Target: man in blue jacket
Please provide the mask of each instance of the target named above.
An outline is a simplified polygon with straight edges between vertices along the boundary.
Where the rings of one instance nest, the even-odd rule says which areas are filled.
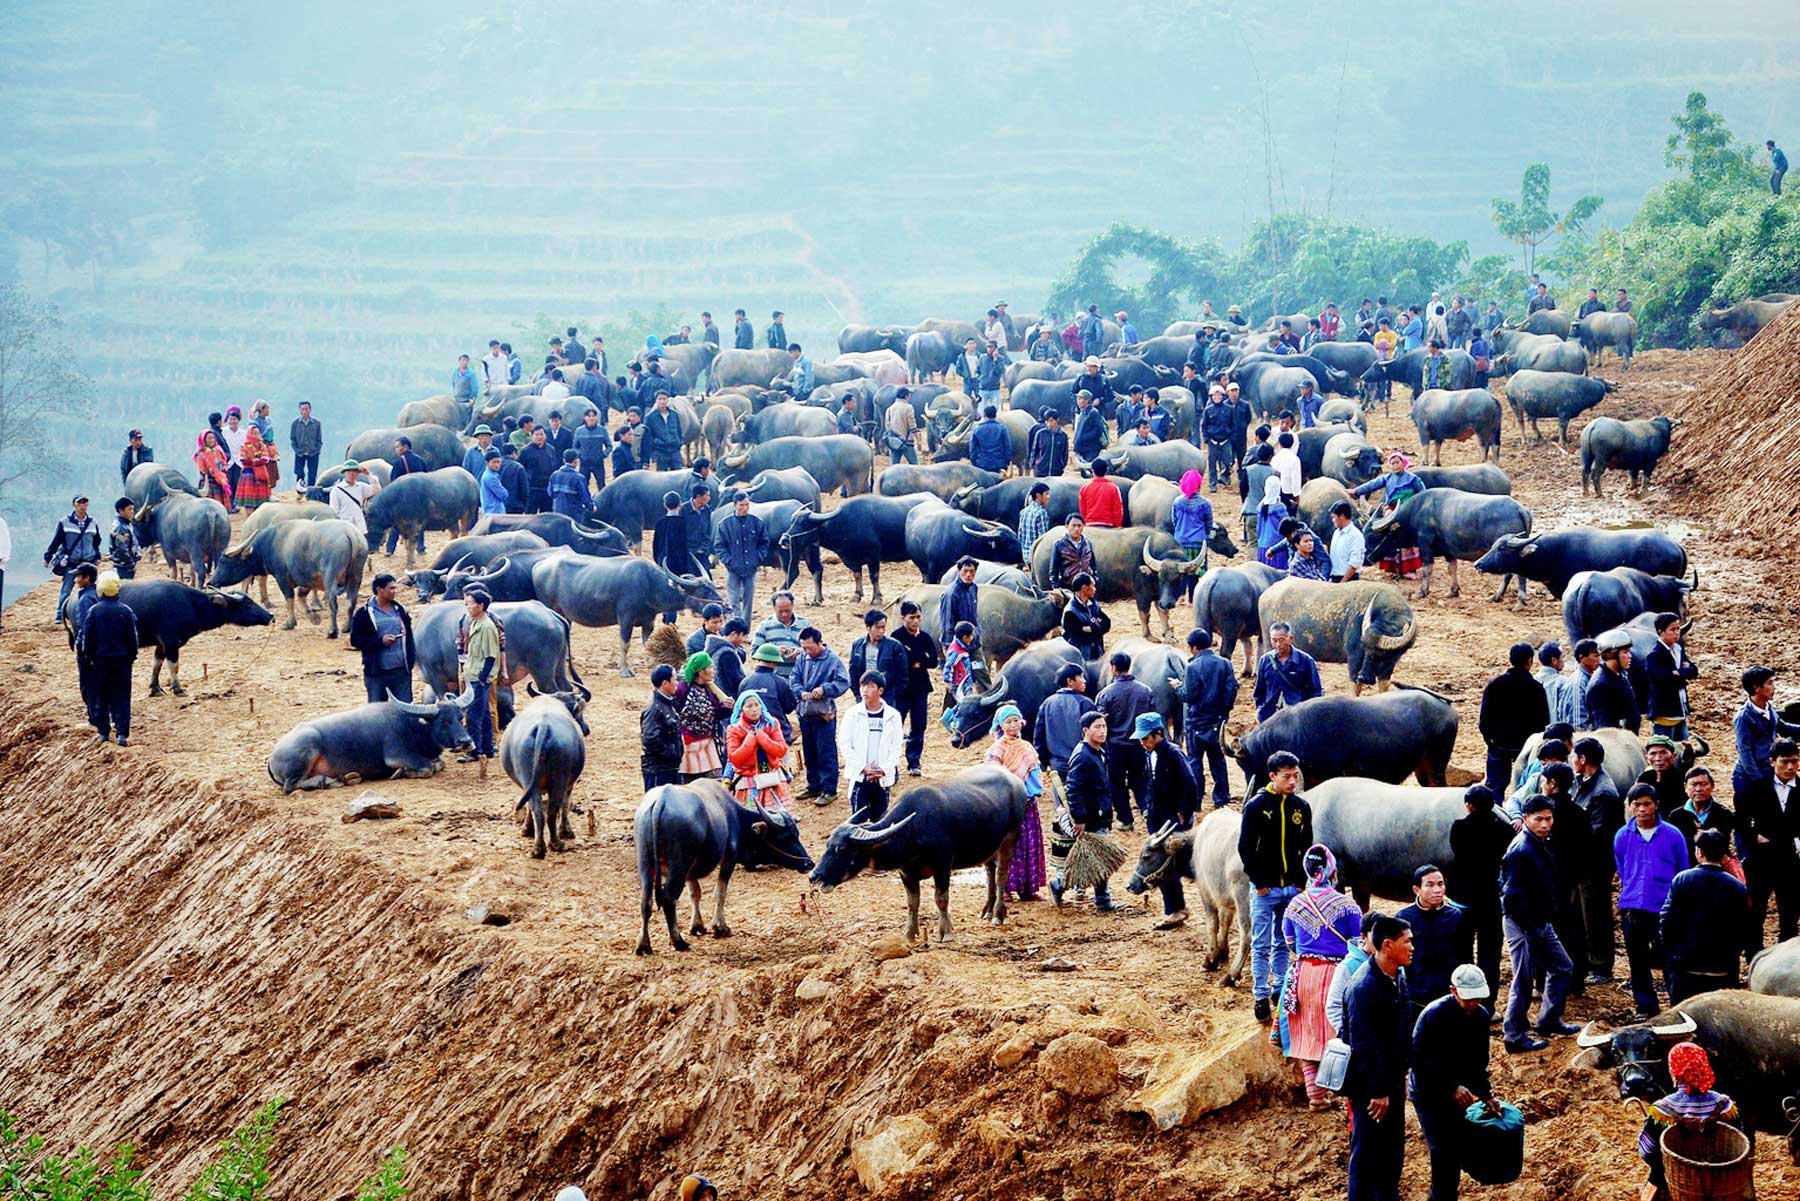
[[[1105,444],[1105,419],[1094,400],[1094,393],[1084,387],[1076,393],[1077,412],[1074,427],[1073,452],[1077,458],[1086,461],[1091,460],[1103,451]]]
[[[1221,733],[1237,697],[1239,686],[1232,664],[1212,650],[1213,641],[1210,631],[1198,628],[1189,634],[1187,644],[1191,655],[1180,683],[1184,712],[1184,733],[1189,761],[1197,788],[1206,780],[1203,764],[1212,772],[1212,795],[1215,808],[1226,807],[1230,798]]]
[[[1228,486],[1232,483],[1233,451],[1233,439],[1236,433],[1236,414],[1227,402],[1225,388],[1215,383],[1210,389],[1210,400],[1201,411],[1200,424],[1201,439],[1207,448],[1209,491],[1215,492],[1221,481]]]
[[[503,514],[507,512],[508,493],[502,477],[503,456],[499,448],[489,448],[486,452],[483,471],[479,477],[480,501],[480,514]]]
[[[1080,719],[1080,739],[1069,757],[1063,774],[1068,812],[1076,834],[1090,833],[1104,835],[1110,833],[1111,817],[1109,809],[1106,760],[1103,751],[1109,737],[1105,716],[1096,710],[1089,710]],[[1115,909],[1106,881],[1101,881],[1094,886],[1094,905],[1097,912],[1109,912]],[[1065,888],[1060,870],[1051,884],[1052,896],[1059,908],[1063,905]]]
[[[790,681],[798,702],[799,722],[808,787],[799,799],[811,799],[817,806],[826,806],[836,799],[839,771],[837,743],[837,699],[850,691],[849,677],[841,659],[825,645],[822,631],[810,625],[800,633],[801,652],[794,660]]]
[[[551,476],[547,486],[553,512],[585,524],[592,520],[592,501],[581,468],[581,461],[577,451],[570,449],[562,453],[562,464]]]
[[[591,482],[596,491],[606,486],[606,461],[611,452],[611,440],[597,407],[589,407],[573,432],[572,447],[579,456],[584,485]]]
[[[969,449],[970,462],[974,467],[1002,474],[1013,462],[1013,447],[1010,432],[998,420],[997,405],[987,404],[983,410],[983,420],[978,423],[970,436]]]
[[[78,640],[78,651],[87,657],[91,665],[94,696],[93,719],[99,741],[109,741],[116,726],[118,746],[127,747],[131,717],[131,670],[139,648],[139,634],[134,612],[118,599],[122,583],[117,575],[107,571],[97,576],[97,601],[83,617]]]
[[[1276,622],[1270,628],[1270,639],[1274,647],[1258,660],[1253,699],[1257,705],[1256,718],[1259,723],[1268,720],[1277,710],[1323,694],[1323,689],[1316,663],[1309,655],[1293,646],[1292,631],[1286,622]]]
[[[1511,991],[1503,1025],[1504,1044],[1509,1053],[1536,1051],[1548,1045],[1545,1040],[1532,1037],[1528,1023],[1533,981],[1541,977],[1546,981],[1537,1024],[1537,1032],[1548,1035],[1574,1034],[1579,1029],[1561,1021],[1575,967],[1552,926],[1558,892],[1557,874],[1548,843],[1554,822],[1554,801],[1540,794],[1525,801],[1522,828],[1502,858],[1500,878],[1503,926],[1512,967]]]
[[[747,624],[750,620],[758,572],[768,552],[770,540],[762,520],[750,512],[750,499],[740,490],[732,494],[733,513],[720,522],[713,536],[714,552],[727,574],[729,604]]]
[[[642,451],[644,457],[653,461],[659,470],[672,471],[680,469],[683,437],[680,415],[671,409],[667,392],[658,392],[655,397],[654,406],[644,417],[642,427],[645,432],[645,445]]]
[[[976,368],[976,384],[979,399],[986,407],[997,404],[1001,389],[1004,370],[1007,365],[1007,359],[996,341],[989,340]]]

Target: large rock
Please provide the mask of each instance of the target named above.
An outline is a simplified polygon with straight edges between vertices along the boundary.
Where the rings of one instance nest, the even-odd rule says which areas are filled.
[[[872,1195],[881,1196],[893,1189],[904,1177],[925,1162],[937,1149],[934,1127],[925,1119],[915,1113],[886,1119],[867,1136],[852,1145],[851,1165],[864,1189]]]
[[[1156,1040],[1166,1040],[1170,1034],[1167,1024],[1148,1003],[1138,996],[1127,993],[1107,1003],[1102,1011],[1104,1016],[1111,1021]]]
[[[1252,1025],[1204,1044],[1199,1050],[1174,1050],[1156,1064],[1145,1087],[1127,1101],[1126,1109],[1147,1114],[1162,1131],[1192,1123],[1203,1115],[1225,1108],[1250,1094],[1279,1086],[1285,1079],[1284,1063],[1279,1050],[1269,1042],[1267,1029],[1259,1025]]]
[[[1022,1031],[1014,1034],[993,1052],[992,1061],[996,1067],[1003,1069],[1011,1069],[1037,1050],[1035,1042]]]
[[[1025,1144],[1024,1136],[1016,1121],[1007,1121],[996,1115],[990,1114],[978,1119],[975,1127],[978,1140],[991,1163],[1010,1163],[1018,1158]]]
[[[1046,1087],[1074,1098],[1095,1099],[1113,1091],[1118,1087],[1119,1071],[1116,1055],[1104,1042],[1088,1034],[1070,1033],[1057,1038],[1045,1047],[1038,1060],[1038,1076]]]

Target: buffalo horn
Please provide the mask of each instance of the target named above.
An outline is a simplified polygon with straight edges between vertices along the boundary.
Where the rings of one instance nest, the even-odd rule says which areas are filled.
[[[437,709],[436,704],[418,704],[402,701],[389,690],[388,695],[388,701],[409,715],[423,717],[435,716]]]
[[[1710,747],[1703,737],[1691,731],[1687,742],[1698,745],[1693,746],[1693,754],[1695,759],[1705,758],[1709,753]]]
[[[1142,545],[1142,557],[1144,565],[1154,572],[1160,571],[1162,567],[1162,560],[1155,556],[1150,549],[1150,539],[1146,538]]]
[[[965,523],[963,529],[966,534],[988,540],[996,540],[999,536],[999,532],[984,526],[971,526]]]
[[[1146,841],[1145,849],[1160,848],[1167,840],[1175,828],[1175,822],[1168,821]]]
[[[1611,1034],[1607,1031],[1594,1029],[1599,1022],[1595,1019],[1588,1022],[1576,1036],[1576,1044],[1583,1049],[1599,1048],[1608,1046],[1611,1040]]]
[[[542,695],[535,687],[534,682],[528,682],[526,690],[531,697],[535,698]]]
[[[1697,1029],[1697,1024],[1693,1018],[1684,1012],[1676,1010],[1681,1020],[1677,1024],[1651,1027],[1652,1032],[1659,1038],[1666,1039],[1683,1039],[1695,1033]]]
[[[456,698],[454,703],[466,711],[474,703],[477,697],[476,691],[472,685],[465,685],[463,692]]]
[[[462,570],[464,565],[468,560],[470,556],[467,554],[462,554],[450,568],[447,574],[451,574]]]
[[[749,459],[749,451],[728,455],[721,461],[726,467],[738,468],[746,465]]]
[[[229,546],[222,552],[222,558],[241,559],[249,553],[250,547],[250,541],[234,546]]]
[[[911,813],[892,825],[880,828],[854,827],[848,836],[850,841],[862,846],[871,846],[878,845],[886,841],[912,821],[917,814]]]
[[[1009,681],[1003,676],[990,692],[979,697],[980,704],[997,706],[1004,698],[1009,688]]]
[[[770,810],[758,799],[754,806],[761,819],[769,824],[778,826],[791,825],[793,821],[784,811]]]

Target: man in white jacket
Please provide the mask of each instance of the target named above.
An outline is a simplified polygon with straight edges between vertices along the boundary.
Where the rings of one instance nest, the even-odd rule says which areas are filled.
[[[882,700],[888,682],[882,672],[872,669],[864,674],[859,685],[863,703],[846,710],[838,721],[839,760],[843,770],[855,773],[849,794],[850,821],[871,822],[886,814],[890,789],[896,784],[904,744],[901,714]]]

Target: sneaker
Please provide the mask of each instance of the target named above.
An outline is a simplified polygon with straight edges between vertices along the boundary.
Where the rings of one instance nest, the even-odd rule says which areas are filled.
[[[1637,1024],[1648,1022],[1660,1014],[1660,1010],[1651,1010],[1647,1011],[1641,1010],[1633,1014],[1632,1023]],[[120,745],[124,745],[124,740],[120,739]]]
[[[821,794],[815,789],[809,788],[797,795],[796,799],[801,800],[813,800]]]
[[[834,803],[837,799],[836,794],[826,793],[812,794],[812,800],[814,805],[820,807],[824,807]]]
[[[1584,982],[1587,985],[1606,985],[1612,983],[1612,978],[1610,975],[1598,972],[1591,972],[1585,977]]]
[[[1582,1027],[1560,1022],[1554,1025],[1539,1025],[1535,1028],[1539,1034],[1547,1036],[1570,1036],[1580,1033]]]
[[[1052,898],[1055,904],[1059,909],[1063,907],[1064,903],[1064,887],[1061,881],[1053,881],[1049,887]]]
[[[1114,903],[1109,898],[1103,899],[1096,898],[1094,905],[1095,911],[1099,913],[1108,913],[1120,910],[1123,907]]]
[[[1171,930],[1184,926],[1188,918],[1186,910],[1167,915],[1154,924],[1153,929],[1158,930]]]
[[[1126,820],[1118,824],[1118,829],[1123,832],[1133,832],[1135,827],[1132,821]]]
[[[909,766],[906,770],[908,776],[913,777],[922,777],[922,771],[919,766]]]
[[[1271,1018],[1271,1008],[1270,1001],[1266,998],[1255,999],[1254,1010],[1255,1020],[1259,1023],[1268,1023]]]
[[[1510,1054],[1520,1054],[1532,1052],[1544,1049],[1549,1045],[1547,1041],[1528,1037],[1518,1040],[1505,1040],[1504,1045],[1505,1051]]]
[[[117,738],[116,743],[121,748],[130,746],[127,736],[122,735]]]

